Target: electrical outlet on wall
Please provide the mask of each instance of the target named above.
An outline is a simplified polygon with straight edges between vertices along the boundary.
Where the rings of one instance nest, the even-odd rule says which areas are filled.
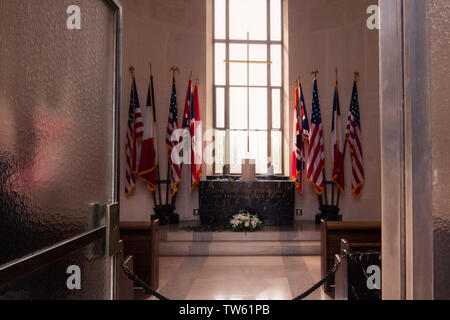
[[[302,216],[303,214],[303,210],[301,209],[296,209],[296,215],[298,216]]]
[[[194,217],[195,216],[199,216],[199,209],[194,209],[193,212]]]

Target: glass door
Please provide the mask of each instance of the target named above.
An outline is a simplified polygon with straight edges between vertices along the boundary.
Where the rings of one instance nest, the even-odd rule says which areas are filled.
[[[52,0],[31,1],[23,0],[0,0],[0,105],[0,299],[109,299],[113,297],[113,259],[105,257],[105,217],[101,206],[117,202],[117,141],[118,131],[117,120],[120,82],[120,5],[112,0],[80,0],[75,7],[66,1]],[[80,288],[70,288],[67,279],[76,272],[79,277]]]

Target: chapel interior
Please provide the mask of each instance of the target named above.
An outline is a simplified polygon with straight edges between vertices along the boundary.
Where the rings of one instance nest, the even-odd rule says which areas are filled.
[[[75,0],[0,0],[0,300],[44,299],[157,300],[165,297],[175,300],[383,300],[450,299],[450,266],[449,163],[448,94],[450,41],[449,37],[450,11],[445,0]],[[139,281],[130,280],[129,273],[139,276]],[[302,295],[320,282],[315,291]]]

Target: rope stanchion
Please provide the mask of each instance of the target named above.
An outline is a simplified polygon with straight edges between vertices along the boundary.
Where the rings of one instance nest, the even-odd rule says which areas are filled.
[[[123,270],[130,280],[134,281],[134,283],[143,287],[147,294],[154,295],[157,299],[166,301],[171,299],[169,299],[160,294],[156,291],[151,288],[148,284],[143,281],[137,276],[131,272],[129,268],[126,265],[122,264],[122,268]]]
[[[337,272],[340,266],[342,261],[347,255],[347,253],[345,253],[338,263],[335,264],[327,275],[321,280],[308,290],[302,294],[292,300],[296,300],[296,301],[305,299],[307,297],[312,294],[312,293],[318,289],[328,281],[329,281],[332,276]]]
[[[344,254],[341,259],[335,264],[327,275],[321,280],[308,290],[304,292],[304,293],[291,300],[297,301],[302,300],[309,296],[323,285],[328,281],[329,281],[332,276],[336,274],[343,260],[349,254],[345,253]],[[125,273],[131,281],[132,280],[136,284],[143,287],[147,294],[153,295],[155,297],[160,300],[164,300],[166,301],[170,300],[170,299],[160,294],[156,291],[152,289],[149,285],[142,280],[136,275],[132,273],[128,267],[124,264],[121,264],[122,268]]]

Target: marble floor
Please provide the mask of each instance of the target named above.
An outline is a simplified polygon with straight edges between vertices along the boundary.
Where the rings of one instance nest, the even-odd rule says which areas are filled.
[[[159,292],[170,299],[183,300],[289,300],[304,292],[321,279],[320,266],[321,262],[319,256],[267,256],[253,257],[249,256],[237,257],[230,256],[216,257],[160,257],[160,283]],[[331,299],[321,288],[307,298],[313,300],[326,300]],[[146,295],[140,290],[135,291],[136,300],[155,299]]]

